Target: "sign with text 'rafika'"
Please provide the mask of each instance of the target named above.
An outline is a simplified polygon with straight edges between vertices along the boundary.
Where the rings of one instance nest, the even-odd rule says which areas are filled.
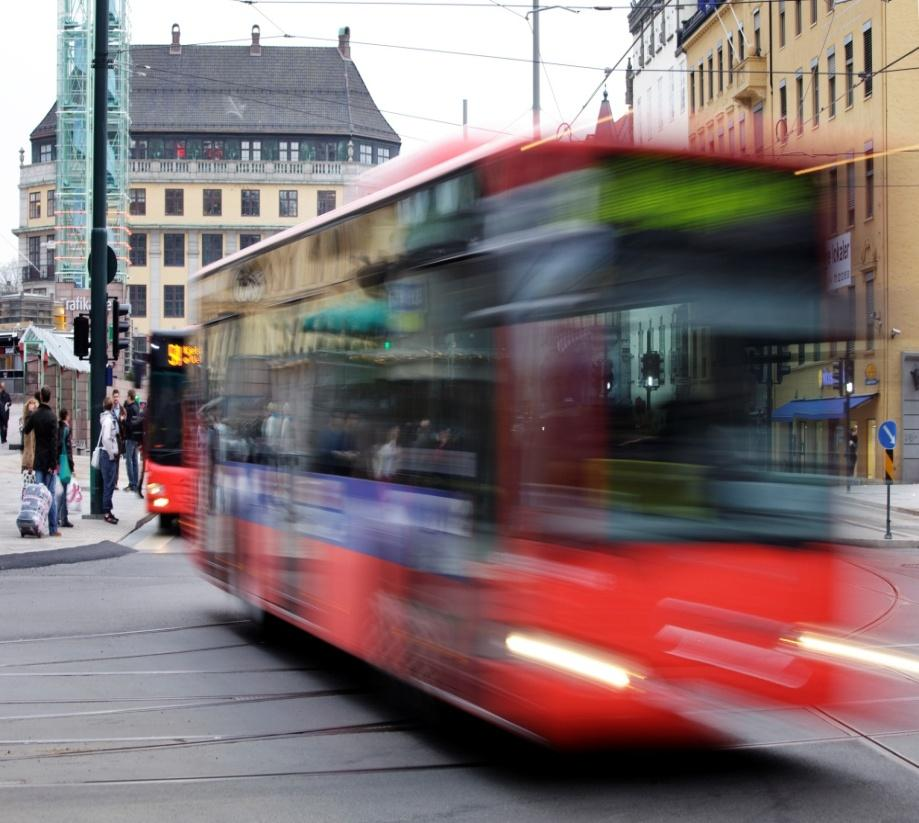
[[[851,232],[846,232],[829,239],[827,246],[828,286],[830,291],[852,286],[851,257]]]

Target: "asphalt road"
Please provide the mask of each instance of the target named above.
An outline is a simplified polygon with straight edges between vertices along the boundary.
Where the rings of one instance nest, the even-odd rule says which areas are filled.
[[[901,710],[885,728],[866,729],[822,712],[761,712],[742,716],[737,747],[712,752],[686,751],[613,752],[581,758],[558,758],[450,713],[433,723],[426,705],[392,689],[358,665],[300,634],[284,633],[264,643],[232,599],[201,580],[181,552],[183,542],[150,535],[137,537],[138,552],[111,559],[0,572],[0,821],[287,821],[713,821],[916,821],[919,815],[919,699],[897,696]],[[919,642],[910,597],[904,597],[905,613],[892,624],[892,636],[901,646]],[[902,554],[875,556],[913,578]]]

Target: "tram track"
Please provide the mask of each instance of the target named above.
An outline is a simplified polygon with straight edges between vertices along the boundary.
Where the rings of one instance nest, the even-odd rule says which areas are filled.
[[[180,626],[170,626],[118,631],[114,632],[105,632],[59,635],[50,635],[37,637],[5,639],[0,641],[0,646],[8,645],[72,640],[79,641],[106,638],[166,633],[231,626],[251,623],[250,619],[237,619],[235,620],[213,622]]]

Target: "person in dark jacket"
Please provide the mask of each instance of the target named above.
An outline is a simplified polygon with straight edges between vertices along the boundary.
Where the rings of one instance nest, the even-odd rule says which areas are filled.
[[[70,424],[70,417],[68,409],[61,409],[59,416],[59,434],[60,440],[59,475],[63,489],[60,509],[58,513],[59,526],[64,527],[74,527],[69,520],[69,516],[67,502],[68,486],[74,475],[75,467],[72,444],[72,430]]]
[[[138,473],[138,460],[137,449],[139,437],[137,435],[138,426],[143,424],[140,415],[140,408],[136,398],[136,393],[134,389],[130,389],[127,396],[129,401],[124,407],[125,421],[124,454],[128,477],[128,484],[124,490],[137,492],[139,488]]]
[[[7,435],[10,411],[12,400],[5,387],[4,383],[0,381],[0,444],[5,444],[7,441]]]
[[[28,419],[23,430],[26,435],[34,431],[35,435],[35,446],[34,467],[36,482],[44,484],[51,494],[51,504],[49,510],[49,535],[58,537],[62,535],[58,528],[55,489],[56,476],[59,464],[59,440],[57,416],[50,407],[51,393],[47,386],[40,389],[40,403],[38,408]]]

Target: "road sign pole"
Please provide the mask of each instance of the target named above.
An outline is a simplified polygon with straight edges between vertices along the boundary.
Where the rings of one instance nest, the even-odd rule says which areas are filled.
[[[886,495],[886,532],[884,536],[885,539],[892,539],[891,524],[891,489],[893,474],[893,449],[889,448],[885,450],[885,473]]]

